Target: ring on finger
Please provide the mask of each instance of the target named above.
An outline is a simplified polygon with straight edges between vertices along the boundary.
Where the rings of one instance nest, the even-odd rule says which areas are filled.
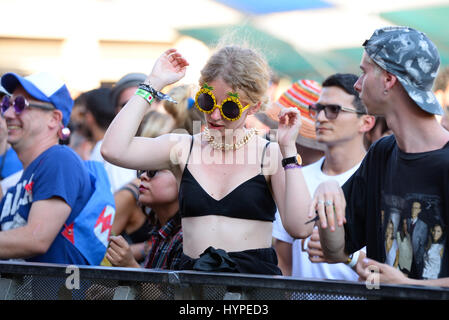
[[[331,200],[326,200],[325,202],[324,200],[324,205],[327,206],[332,206],[333,205],[333,201]]]
[[[321,204],[325,204],[325,201],[323,200],[319,200],[316,202],[320,205]]]

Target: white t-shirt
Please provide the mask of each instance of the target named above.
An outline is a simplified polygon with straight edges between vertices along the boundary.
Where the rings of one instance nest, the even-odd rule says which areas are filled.
[[[344,263],[333,264],[323,263],[312,263],[309,259],[308,253],[302,250],[301,243],[301,239],[294,239],[287,233],[282,224],[278,211],[273,226],[273,237],[285,242],[292,243],[292,276],[304,278],[311,278],[357,281],[359,275]],[[327,180],[336,180],[341,186],[347,181],[358,168],[360,163],[349,170],[339,175],[333,176],[329,176],[323,173],[321,169],[324,159],[324,157],[316,162],[302,168],[302,172],[304,176],[310,195],[313,196],[315,191],[319,184]]]
[[[109,178],[112,193],[113,193],[129,182],[136,178],[136,170],[129,169],[117,166],[110,163],[105,160],[102,156],[100,151],[102,142],[102,139],[96,143],[95,147],[91,150],[90,160],[102,162]]]

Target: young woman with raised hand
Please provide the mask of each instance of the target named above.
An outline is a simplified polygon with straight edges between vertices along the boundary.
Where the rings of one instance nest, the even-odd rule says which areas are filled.
[[[106,160],[117,165],[129,168],[151,170],[171,169],[179,184],[179,202],[182,219],[183,239],[183,254],[178,268],[191,270],[269,274],[281,274],[275,252],[271,246],[272,225],[277,207],[288,232],[297,237],[306,237],[312,232],[313,224],[307,224],[298,213],[308,209],[310,201],[301,201],[310,197],[301,172],[295,142],[301,123],[299,112],[295,108],[281,109],[277,142],[270,142],[257,135],[255,130],[245,128],[246,117],[258,111],[269,100],[266,95],[269,81],[269,68],[262,56],[251,49],[238,46],[225,46],[212,55],[202,70],[199,84],[201,88],[195,97],[195,106],[205,114],[206,129],[193,135],[185,134],[167,134],[154,138],[134,137],[140,123],[154,96],[169,100],[169,96],[162,94],[160,90],[184,77],[188,64],[187,60],[175,49],[169,49],[158,58],[146,80],[116,117],[106,132],[101,151]]]

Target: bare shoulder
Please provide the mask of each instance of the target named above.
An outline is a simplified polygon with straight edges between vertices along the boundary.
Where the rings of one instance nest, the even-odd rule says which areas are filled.
[[[264,152],[263,158],[263,172],[265,176],[270,176],[276,173],[278,166],[279,159],[280,155],[280,149],[278,143],[274,141],[270,141],[262,137],[258,136],[259,142],[258,140],[258,145],[263,148]]]

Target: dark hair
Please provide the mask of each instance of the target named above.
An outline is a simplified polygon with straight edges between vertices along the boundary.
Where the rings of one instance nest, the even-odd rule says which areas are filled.
[[[431,226],[429,233],[428,231],[426,249],[428,251],[433,243],[438,243],[440,244],[445,242],[445,235],[443,226],[439,223],[435,223],[435,224]],[[440,227],[442,231],[442,235],[441,236],[437,241],[438,242],[434,242],[432,232],[438,225]]]
[[[115,117],[115,113],[114,108],[110,94],[111,90],[110,88],[97,88],[89,91],[85,93],[85,102],[86,110],[92,113],[98,125],[103,129],[107,129],[110,124]]]
[[[359,93],[355,90],[354,85],[359,77],[354,74],[348,74],[336,73],[326,78],[322,84],[322,87],[331,87],[335,86],[343,90],[347,93],[354,96],[354,99],[352,103],[356,110],[367,113],[367,109],[360,98]]]

